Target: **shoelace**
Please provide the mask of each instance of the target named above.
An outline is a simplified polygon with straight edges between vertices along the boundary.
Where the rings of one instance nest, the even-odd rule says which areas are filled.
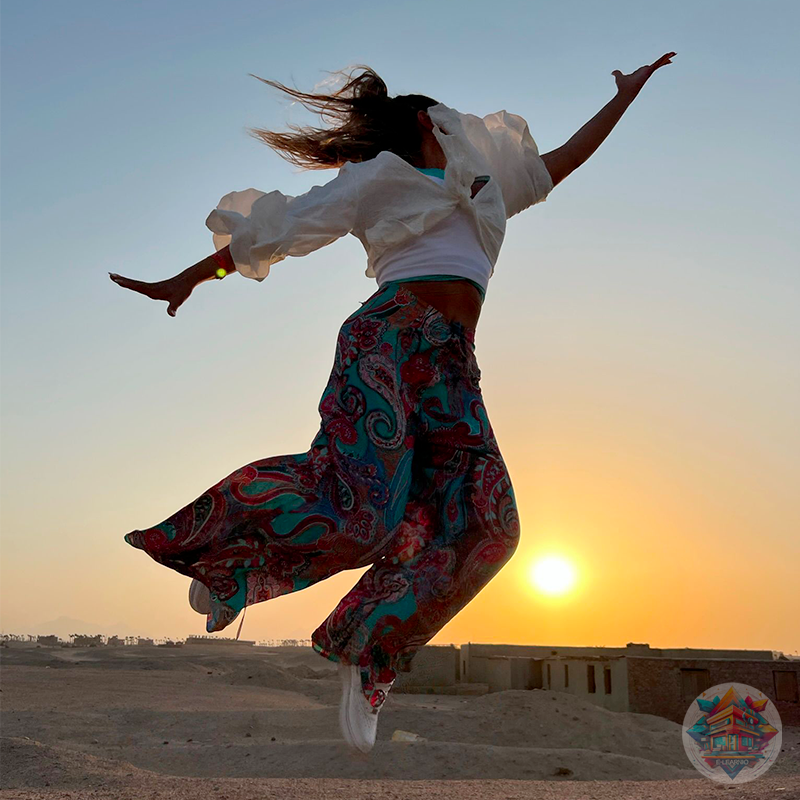
[[[377,712],[386,700],[387,694],[392,684],[384,684],[385,689],[376,686],[368,696],[368,700],[373,711]]]
[[[376,714],[385,701],[394,681],[386,683],[378,683],[380,682],[362,684],[362,688],[369,703]]]

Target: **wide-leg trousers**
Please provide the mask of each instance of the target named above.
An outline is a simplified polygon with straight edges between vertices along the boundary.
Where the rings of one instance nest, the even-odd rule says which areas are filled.
[[[312,635],[312,647],[328,659],[360,665],[366,691],[373,682],[389,683],[399,671],[408,671],[413,656],[494,577],[514,552],[519,540],[519,523],[513,488],[483,404],[473,330],[451,321],[398,283],[384,285],[343,323],[338,335],[333,369],[319,405],[321,426],[307,453],[264,458],[241,467],[158,525],[126,534],[126,541],[166,566],[204,583],[211,591],[212,611],[207,618],[207,631],[221,631],[247,606],[307,587],[341,571],[371,565]]]

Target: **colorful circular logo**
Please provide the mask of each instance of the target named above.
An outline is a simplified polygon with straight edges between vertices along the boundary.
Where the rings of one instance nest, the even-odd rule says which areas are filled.
[[[701,693],[688,708],[684,719],[682,736],[684,748],[688,758],[699,772],[712,780],[730,785],[745,783],[760,777],[772,766],[781,750],[782,728],[779,715],[773,703],[762,692],[748,685],[737,683],[725,683],[710,688]]]

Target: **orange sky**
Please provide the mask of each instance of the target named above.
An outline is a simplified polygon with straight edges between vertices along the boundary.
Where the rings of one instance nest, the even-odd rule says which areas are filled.
[[[76,17],[71,7],[52,5],[45,17],[26,3],[3,8],[2,462],[0,628],[21,633],[61,616],[156,636],[204,633],[204,621],[187,607],[188,582],[124,543],[124,532],[157,524],[248,461],[306,450],[318,428],[317,404],[330,372],[338,326],[376,287],[364,277],[365,253],[351,236],[309,256],[280,263],[262,284],[236,276],[200,286],[172,320],[159,305],[115,286],[108,270],[144,280],[165,279],[210,254],[213,242],[204,220],[224,194],[249,187],[299,194],[334,177],[332,171],[300,172],[246,134],[246,125],[285,130],[287,122],[318,125],[247,73],[310,89],[330,71],[358,62],[373,65],[394,93],[424,92],[465,113],[484,115],[503,109],[525,117],[542,153],[560,146],[614,95],[613,69],[629,71],[672,50],[675,63],[658,71],[596,154],[538,205],[511,219],[478,330],[477,348],[487,409],[511,474],[521,514],[522,542],[511,563],[434,640],[618,646],[634,640],[657,646],[800,650],[798,568],[800,561],[800,406],[796,138],[798,123],[795,27],[735,3],[722,15],[717,4],[629,5],[624,15],[609,15],[605,5],[516,4],[512,15],[487,26],[485,3],[459,3],[457,27],[448,4],[425,4],[399,22],[394,6],[379,4],[341,24],[341,5],[320,5],[300,18],[292,4],[253,4],[242,21],[207,4],[109,5],[106,14]],[[244,638],[308,637],[360,575],[352,572],[248,610]],[[579,573],[575,590],[560,598],[542,596],[529,581],[532,562],[551,553],[573,560]],[[490,61],[474,59],[476,41],[493,53]],[[425,57],[408,59],[409,38]]]
[[[690,329],[672,328],[671,313],[651,313],[646,327],[641,325],[642,309],[617,300],[578,319],[571,311],[526,313],[527,303],[504,278],[488,304],[478,330],[478,351],[487,408],[513,479],[520,510],[523,539],[515,556],[482,593],[432,640],[618,646],[632,640],[667,646],[798,649],[796,567],[800,557],[791,491],[796,473],[789,436],[793,410],[782,388],[788,378],[780,361],[763,358],[741,362],[704,332],[707,320],[683,318]],[[242,343],[236,393],[218,383],[199,394],[194,390],[205,370],[218,374],[227,346],[212,347],[204,362],[170,364],[184,336],[180,321],[159,333],[159,348],[138,361],[136,338],[96,366],[100,377],[119,357],[134,376],[148,374],[157,384],[140,383],[128,397],[124,384],[95,377],[101,396],[89,399],[80,384],[56,394],[58,418],[47,423],[45,398],[33,399],[28,411],[39,419],[6,482],[16,490],[4,509],[4,531],[15,530],[4,542],[3,629],[14,632],[63,614],[107,625],[121,621],[142,634],[179,636],[204,632],[203,621],[186,604],[187,581],[122,542],[124,531],[158,523],[238,466],[266,455],[301,451],[317,430],[316,401],[327,374],[337,313],[320,300],[312,305],[322,319],[302,340],[268,348]],[[361,574],[353,570],[298,593],[250,608],[242,635],[248,638],[307,637]],[[572,561],[579,573],[575,589],[562,597],[546,597],[531,584],[530,571],[535,559],[553,553]],[[245,302],[252,285],[240,278],[237,286],[202,286],[202,307],[184,316],[186,327],[211,325],[210,341],[216,336],[210,317],[215,291],[228,289]],[[272,309],[289,286],[288,270],[276,273]],[[127,304],[126,317],[153,317],[147,302]],[[305,364],[308,371],[277,383],[272,376],[290,376],[292,363]],[[271,364],[271,370],[243,368],[246,359]],[[515,335],[524,346],[507,346]],[[636,338],[621,333],[639,327]]]

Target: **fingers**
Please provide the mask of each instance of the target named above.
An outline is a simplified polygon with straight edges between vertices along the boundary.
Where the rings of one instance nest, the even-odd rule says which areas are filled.
[[[145,284],[140,281],[133,280],[117,274],[108,272],[110,277],[116,284],[126,288],[140,291]]]
[[[651,73],[656,69],[667,64],[672,64],[671,58],[675,56],[676,52],[670,52],[661,56],[661,57],[651,64],[642,66],[629,75],[633,75],[641,70],[647,70]],[[614,70],[611,74],[616,78],[628,77],[619,70]]]
[[[122,287],[141,294],[151,299],[160,300],[170,300],[169,294],[165,292],[164,287],[161,283],[151,283],[130,279],[115,273],[109,273],[109,278],[118,285]]]
[[[142,294],[152,299],[161,300],[169,300],[169,295],[165,295],[163,288],[160,284],[152,284],[127,278],[118,274],[109,272],[110,279],[120,286]],[[166,312],[173,318],[176,314],[180,302],[170,301]]]
[[[671,52],[664,55],[651,65],[654,69],[663,66],[663,65],[672,63],[671,58],[677,54],[675,52]]]

